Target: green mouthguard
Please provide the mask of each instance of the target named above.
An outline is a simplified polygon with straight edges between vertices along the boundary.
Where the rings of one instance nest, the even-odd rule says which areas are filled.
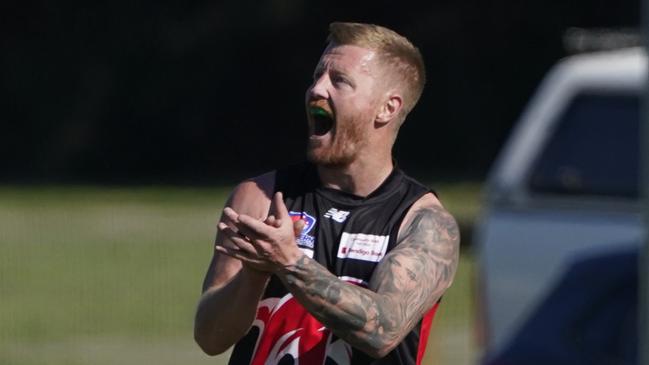
[[[326,117],[330,117],[330,115],[327,111],[320,107],[310,107],[309,110],[311,114],[315,116]]]

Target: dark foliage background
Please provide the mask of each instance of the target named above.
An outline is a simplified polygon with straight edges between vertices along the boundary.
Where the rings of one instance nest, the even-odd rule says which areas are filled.
[[[633,27],[639,24],[639,2],[629,0],[427,1],[302,1],[294,0],[161,2],[157,1],[63,2],[13,0],[0,3],[0,70],[2,99],[0,113],[0,182],[206,183],[236,179],[303,158],[305,131],[303,94],[310,81],[313,68],[323,48],[329,21],[340,20],[371,22],[388,26],[409,37],[424,52],[429,78],[425,94],[403,129],[395,153],[401,166],[420,175],[482,177],[541,77],[565,53],[561,38],[568,27]]]

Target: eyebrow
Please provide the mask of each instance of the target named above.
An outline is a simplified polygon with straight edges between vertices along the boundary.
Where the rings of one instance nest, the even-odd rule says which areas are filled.
[[[325,64],[319,63],[316,67],[314,71],[314,73],[321,72],[327,69],[331,72],[341,75],[345,76],[349,76],[348,72],[338,67],[334,64],[333,63]]]
[[[328,64],[324,63],[318,63],[315,68],[313,74],[314,76],[323,73],[327,70],[333,74],[337,76],[341,76],[346,80],[353,86],[357,85],[356,84],[353,78],[350,73],[336,66],[336,64],[332,62]]]
[[[334,75],[341,76],[348,79],[351,79],[351,76],[346,72],[342,70],[335,68],[331,68],[330,70]]]
[[[325,67],[321,62],[319,62],[314,69],[313,74],[314,75],[319,74],[317,73],[322,73],[324,71]]]

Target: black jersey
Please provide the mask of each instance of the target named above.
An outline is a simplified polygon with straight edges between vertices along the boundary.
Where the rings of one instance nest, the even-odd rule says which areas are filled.
[[[302,219],[307,223],[297,239],[298,245],[306,255],[314,259],[339,278],[353,285],[367,286],[373,272],[382,258],[397,245],[397,235],[401,223],[410,206],[430,190],[395,168],[383,184],[369,196],[363,198],[337,190],[321,187],[315,166],[308,164],[302,164],[276,172],[275,191],[281,191],[292,219]],[[277,277],[273,276],[259,304],[256,318],[251,329],[235,346],[230,359],[229,365],[301,364],[306,365],[348,365],[371,364],[412,365],[421,363],[431,323],[437,304],[395,349],[382,359],[373,359],[340,339],[313,317],[284,287]]]

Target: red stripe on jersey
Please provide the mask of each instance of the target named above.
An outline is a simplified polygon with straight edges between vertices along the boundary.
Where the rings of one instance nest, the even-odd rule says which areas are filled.
[[[439,300],[424,316],[422,320],[419,337],[419,342],[417,354],[416,365],[421,365],[424,356],[433,319],[437,310],[439,305]]]

